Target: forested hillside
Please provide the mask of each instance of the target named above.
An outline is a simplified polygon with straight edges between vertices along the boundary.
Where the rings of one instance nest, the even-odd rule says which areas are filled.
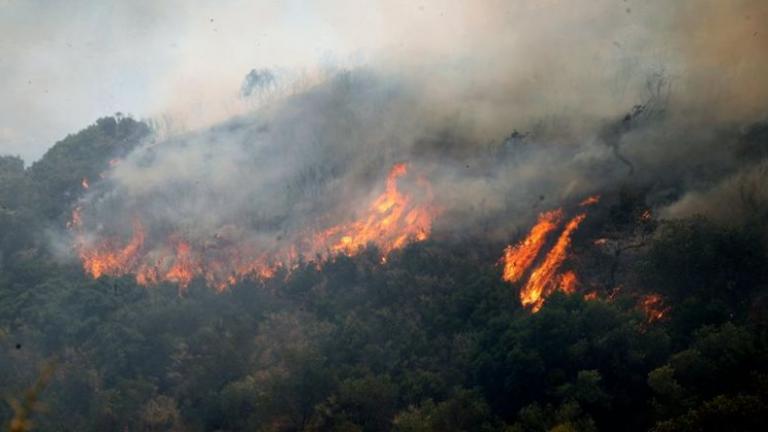
[[[26,169],[20,158],[0,158],[0,372],[0,420],[20,431],[30,426],[42,431],[240,431],[572,431],[627,430],[682,431],[763,430],[768,419],[768,263],[764,213],[755,200],[753,219],[733,226],[715,222],[706,215],[665,220],[649,213],[646,188],[627,182],[607,188],[573,239],[571,265],[583,284],[577,292],[552,294],[537,314],[519,305],[519,284],[503,282],[499,256],[508,241],[467,236],[435,236],[394,251],[383,261],[375,245],[356,255],[339,253],[319,261],[313,256],[268,278],[243,279],[219,293],[196,277],[184,292],[171,283],[140,287],[132,276],[90,278],[77,259],[55,251],[71,247],[53,240],[65,227],[88,178],[92,188],[113,159],[124,156],[151,134],[147,125],[125,117],[105,118],[54,145],[43,158]],[[738,152],[758,152],[751,158],[765,158],[766,128],[759,125],[740,133]],[[745,188],[743,200],[755,198]]]

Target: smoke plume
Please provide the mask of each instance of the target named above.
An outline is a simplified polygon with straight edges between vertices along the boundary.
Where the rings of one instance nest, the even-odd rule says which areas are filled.
[[[155,276],[170,273],[184,259],[192,267],[205,267],[211,255],[226,261],[265,259],[269,266],[288,266],[295,260],[353,251],[340,245],[356,237],[351,232],[365,226],[413,226],[395,242],[420,241],[429,236],[479,235],[508,239],[521,224],[533,220],[538,212],[627,184],[648,188],[648,203],[670,218],[700,212],[723,218],[746,217],[742,207],[728,206],[734,214],[722,215],[722,205],[741,198],[745,205],[761,208],[767,197],[756,191],[744,200],[744,190],[765,180],[765,154],[737,150],[765,146],[760,137],[745,145],[744,130],[766,116],[768,63],[762,41],[768,6],[760,1],[717,2],[713,0],[677,2],[599,1],[576,5],[571,2],[483,2],[467,6],[431,5],[420,18],[394,19],[408,15],[400,4],[381,12],[385,22],[396,22],[386,43],[377,40],[373,59],[350,68],[340,63],[288,90],[278,90],[286,73],[256,66],[239,85],[241,98],[261,97],[249,111],[208,128],[150,140],[127,156],[87,191],[76,209],[78,242],[86,250],[110,245],[123,251],[133,244],[140,256],[124,259],[131,272],[151,264]],[[376,206],[388,199],[392,187],[398,195],[376,221]],[[391,235],[379,233],[367,239],[385,251],[393,244],[376,240]],[[232,268],[213,279],[227,281]],[[361,30],[350,25],[342,29],[351,35]],[[405,167],[393,177],[393,167]],[[412,33],[419,36],[403,45]]]

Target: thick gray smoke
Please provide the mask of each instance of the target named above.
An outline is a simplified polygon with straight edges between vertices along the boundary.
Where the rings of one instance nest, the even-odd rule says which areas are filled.
[[[179,136],[166,141],[147,143],[120,163],[106,180],[88,196],[89,209],[121,224],[138,215],[152,227],[172,227],[193,235],[214,236],[223,226],[249,228],[249,232],[238,235],[264,235],[272,238],[336,223],[341,214],[348,216],[366,208],[377,184],[382,185],[389,169],[394,163],[407,159],[420,126],[411,120],[416,114],[406,110],[410,93],[404,88],[384,82],[365,72],[339,74],[323,84],[248,115],[233,119],[204,132]]]
[[[693,3],[623,5],[618,10],[606,3],[580,11],[574,18],[557,15],[535,35],[530,24],[514,19],[520,40],[512,44],[506,27],[498,40],[483,32],[467,46],[457,46],[461,56],[443,61],[410,62],[396,56],[368,66],[332,73],[317,83],[206,130],[145,143],[117,165],[107,177],[89,191],[81,205],[88,237],[128,236],[135,218],[142,220],[149,237],[180,233],[197,244],[246,241],[268,253],[330,226],[359,218],[382,189],[388,171],[395,163],[408,162],[409,170],[399,186],[435,208],[434,235],[479,234],[503,236],[542,210],[631,184],[649,189],[648,203],[667,217],[705,212],[726,219],[764,211],[765,195],[757,185],[765,181],[765,154],[753,150],[765,145],[760,137],[745,141],[743,129],[766,116],[767,75],[767,62],[751,26],[768,9],[760,2],[741,1],[726,9],[720,2],[697,2],[696,17],[687,16]],[[278,77],[266,69],[256,69],[241,86],[244,97],[272,88]],[[520,13],[541,18],[539,10],[527,8]],[[710,26],[701,16],[716,19],[723,26]],[[426,179],[432,186],[427,194],[418,185]],[[717,65],[720,56],[738,61]],[[582,26],[549,28],[554,23]],[[727,216],[718,203],[729,203]],[[625,21],[633,14],[638,17],[628,25]],[[732,50],[722,44],[738,43]]]

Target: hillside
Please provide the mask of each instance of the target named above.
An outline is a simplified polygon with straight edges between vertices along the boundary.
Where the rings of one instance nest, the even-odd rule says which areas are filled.
[[[67,246],[50,240],[66,230],[69,214],[87,192],[100,184],[99,174],[110,169],[110,160],[123,158],[146,139],[149,127],[128,118],[106,118],[56,144],[40,161],[25,169],[19,158],[0,159],[2,256],[0,279],[0,371],[0,387],[10,402],[0,404],[0,419],[31,415],[38,430],[246,430],[445,431],[478,430],[541,431],[643,430],[670,431],[760,430],[768,419],[767,258],[764,223],[722,224],[706,215],[666,219],[651,213],[652,190],[631,179],[600,190],[601,199],[585,210],[575,204],[562,204],[567,213],[585,211],[584,223],[572,236],[565,267],[579,276],[574,290],[554,290],[536,313],[519,302],[525,280],[503,281],[503,248],[522,240],[541,208],[528,210],[530,224],[505,240],[473,233],[456,237],[437,227],[431,237],[383,252],[374,240],[363,249],[307,257],[266,277],[245,277],[218,291],[209,288],[205,277],[193,276],[183,290],[171,279],[143,287],[131,272],[92,278]],[[760,125],[732,135],[742,150],[768,147]],[[32,401],[24,396],[38,378],[43,380]],[[553,247],[554,236],[543,247]]]

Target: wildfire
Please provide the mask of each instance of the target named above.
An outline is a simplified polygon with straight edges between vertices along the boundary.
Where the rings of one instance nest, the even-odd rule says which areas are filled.
[[[144,229],[140,222],[136,220],[133,227],[133,232],[131,240],[123,247],[116,246],[116,241],[110,239],[99,242],[94,246],[89,247],[84,244],[81,238],[76,244],[76,248],[80,256],[85,271],[93,277],[98,278],[103,275],[120,276],[124,275],[130,272],[136,262],[138,253],[143,245],[145,237]]]
[[[68,227],[75,233],[75,248],[80,257],[85,272],[92,277],[133,275],[139,285],[153,285],[163,282],[175,283],[183,291],[195,278],[201,278],[211,287],[221,291],[247,277],[265,279],[273,277],[280,268],[291,269],[302,255],[325,258],[338,253],[353,255],[369,244],[377,246],[382,254],[382,263],[386,262],[387,254],[412,242],[423,241],[429,237],[435,212],[430,205],[422,205],[420,200],[402,192],[398,187],[398,180],[408,174],[407,164],[396,164],[388,174],[384,191],[371,202],[365,214],[354,220],[301,236],[292,243],[281,244],[277,242],[271,247],[241,239],[236,233],[221,235],[207,241],[193,241],[178,232],[169,234],[162,245],[147,244],[145,230],[138,218],[134,223],[131,239],[123,244],[115,238],[93,240],[83,233],[82,209],[78,206],[74,209]],[[420,178],[418,184],[427,191],[427,200],[431,199],[429,184]]]
[[[586,214],[580,214],[569,221],[555,244],[546,256],[543,262],[531,274],[528,281],[521,291],[520,294],[521,303],[525,306],[531,306],[533,312],[537,312],[543,304],[545,298],[558,288],[558,270],[567,257],[567,250],[570,245],[573,232],[578,228],[582,221],[586,218]]]
[[[575,292],[578,283],[578,279],[576,275],[573,271],[567,271],[560,276],[559,287],[560,290],[568,294],[571,294]]]
[[[538,255],[550,232],[556,229],[562,217],[562,210],[554,210],[556,211],[545,212],[540,215],[536,224],[525,239],[516,245],[506,247],[502,259],[504,266],[502,278],[507,282],[516,282],[521,279],[526,271],[531,265]]]
[[[649,294],[642,297],[639,302],[640,308],[645,312],[647,321],[648,323],[652,323],[663,318],[665,314],[669,311],[669,307],[665,305],[662,297],[658,294]]]
[[[504,265],[502,277],[504,281],[512,283],[522,280],[527,273],[528,279],[520,291],[520,299],[523,307],[530,307],[532,312],[537,312],[542,306],[546,298],[557,290],[570,294],[575,292],[579,283],[576,273],[572,271],[561,272],[561,267],[567,258],[572,236],[586,217],[586,213],[579,214],[568,221],[554,244],[537,266],[529,273],[529,268],[533,265],[547,241],[549,234],[557,229],[563,216],[563,209],[559,209],[542,213],[526,237],[520,242],[513,246],[507,246],[500,261]],[[595,195],[584,200],[580,203],[581,207],[594,205],[599,202],[599,196]]]
[[[401,248],[410,241],[422,241],[428,238],[431,230],[432,213],[428,207],[413,204],[410,197],[400,192],[397,186],[397,179],[407,174],[407,166],[401,163],[394,166],[391,170],[386,181],[386,190],[372,202],[366,215],[350,223],[336,226],[321,232],[317,237],[316,244],[326,245],[332,253],[343,253],[349,255],[353,254],[369,244],[375,244],[386,257],[392,250]]]

